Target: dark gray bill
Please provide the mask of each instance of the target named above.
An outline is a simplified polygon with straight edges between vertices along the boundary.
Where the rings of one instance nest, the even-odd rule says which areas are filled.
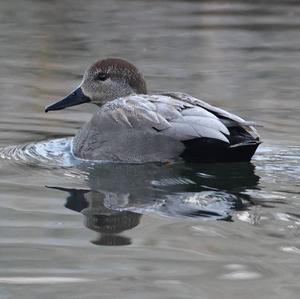
[[[90,98],[84,95],[81,88],[79,87],[76,89],[64,98],[63,99],[56,102],[45,107],[45,112],[47,113],[48,111],[59,110],[69,107],[77,105],[84,103],[90,102],[91,101]]]

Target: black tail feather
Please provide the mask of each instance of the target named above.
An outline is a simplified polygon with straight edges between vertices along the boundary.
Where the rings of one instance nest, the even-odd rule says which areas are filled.
[[[205,138],[195,139],[184,141],[185,149],[181,156],[184,160],[192,162],[235,162],[250,161],[255,152],[257,148],[261,142],[257,140],[248,141],[248,140],[243,143],[236,144],[230,145],[224,142],[215,139]]]

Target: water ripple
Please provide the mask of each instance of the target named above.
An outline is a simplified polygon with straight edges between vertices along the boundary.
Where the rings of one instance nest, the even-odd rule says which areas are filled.
[[[0,158],[7,160],[10,160],[17,164],[21,166],[25,164],[26,165],[48,168],[72,167],[76,164],[76,160],[73,156],[70,149],[72,138],[63,138],[61,139],[56,139],[34,143],[25,144],[21,145],[11,146],[0,148]]]

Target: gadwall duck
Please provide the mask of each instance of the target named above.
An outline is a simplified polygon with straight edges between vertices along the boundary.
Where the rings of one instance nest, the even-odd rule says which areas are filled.
[[[87,160],[94,160],[136,163],[173,161],[179,158],[187,161],[202,162],[226,162],[249,161],[260,143],[260,139],[253,122],[249,122],[235,115],[181,92],[169,92],[157,94],[147,94],[146,83],[142,75],[135,66],[125,60],[116,58],[99,60],[85,71],[81,85],[63,99],[47,106],[44,111],[58,110],[88,102],[94,103],[99,106],[92,118],[74,137],[72,143],[72,150],[75,157]]]

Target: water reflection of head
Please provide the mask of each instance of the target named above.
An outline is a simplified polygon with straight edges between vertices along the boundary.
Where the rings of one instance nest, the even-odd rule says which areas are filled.
[[[95,240],[90,242],[96,245],[128,245],[132,243],[129,238],[119,235],[123,231],[131,229],[139,224],[141,215],[140,214],[128,211],[120,211],[112,209],[104,205],[107,203],[107,197],[113,197],[113,195],[105,193],[97,192],[86,190],[58,187],[50,187],[55,189],[68,192],[67,200],[65,206],[69,209],[82,213],[85,217],[85,226],[90,229],[99,233],[99,237]]]

